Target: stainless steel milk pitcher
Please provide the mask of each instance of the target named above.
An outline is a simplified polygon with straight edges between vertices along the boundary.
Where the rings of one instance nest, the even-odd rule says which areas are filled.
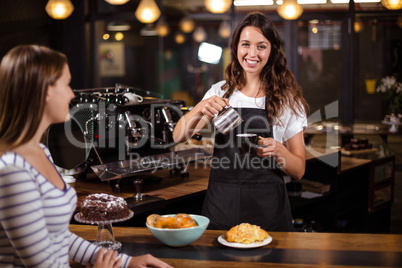
[[[213,119],[213,123],[217,131],[218,131],[223,134],[225,134],[231,130],[232,130],[242,123],[243,121],[241,117],[237,111],[231,106],[229,106],[224,109],[218,116]]]

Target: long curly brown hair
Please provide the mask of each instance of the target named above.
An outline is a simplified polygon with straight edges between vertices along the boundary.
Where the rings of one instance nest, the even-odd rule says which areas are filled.
[[[226,97],[230,96],[236,88],[241,89],[246,83],[246,76],[239,62],[237,55],[239,41],[242,30],[248,26],[252,26],[258,28],[264,36],[271,44],[271,52],[267,63],[264,67],[260,75],[261,83],[261,90],[264,90],[266,94],[266,106],[269,122],[273,123],[283,112],[284,105],[288,106],[295,114],[300,115],[308,111],[308,105],[303,97],[301,88],[297,83],[294,75],[287,67],[287,60],[281,48],[281,39],[271,20],[261,12],[252,12],[242,19],[234,31],[232,37],[230,44],[231,56],[231,62],[227,67],[225,71],[225,78],[226,82],[221,88],[227,92],[223,95]]]

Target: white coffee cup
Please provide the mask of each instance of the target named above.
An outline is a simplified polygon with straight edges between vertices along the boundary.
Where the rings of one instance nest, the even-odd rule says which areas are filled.
[[[124,93],[123,96],[127,98],[127,100],[126,104],[130,105],[139,103],[143,101],[143,97],[134,93],[128,92],[129,93]]]

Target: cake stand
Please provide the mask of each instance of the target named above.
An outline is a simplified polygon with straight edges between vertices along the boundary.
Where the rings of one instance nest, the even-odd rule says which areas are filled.
[[[90,221],[86,219],[82,218],[82,214],[79,212],[75,214],[74,219],[78,222],[88,224],[97,224],[98,226],[97,241],[93,243],[95,244],[95,245],[104,247],[108,249],[117,250],[121,247],[121,243],[117,241],[115,241],[113,230],[112,223],[121,222],[125,221],[133,217],[134,213],[131,209],[129,214],[128,216],[123,218],[106,221]]]
[[[402,123],[398,122],[384,121],[382,121],[382,124],[391,125],[391,128],[390,126],[389,132],[393,133],[397,133],[398,131],[398,126],[402,125]]]

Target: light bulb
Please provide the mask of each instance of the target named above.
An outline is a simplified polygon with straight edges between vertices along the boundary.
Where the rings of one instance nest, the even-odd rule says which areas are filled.
[[[74,9],[74,7],[70,0],[49,0],[45,8],[45,9],[49,16],[53,18],[53,19],[60,20],[65,19],[71,15]]]
[[[390,10],[397,10],[402,9],[402,0],[381,0],[382,5],[386,8]]]
[[[180,20],[182,21],[179,22],[179,26],[181,30],[185,33],[189,33],[193,31],[195,26],[195,22],[191,19],[187,17],[184,18]]]
[[[175,35],[175,39],[176,43],[181,44],[185,42],[185,37],[182,33],[178,33]]]
[[[160,17],[161,13],[157,5],[154,0],[141,0],[140,4],[138,6],[136,12],[135,10],[135,15],[138,20],[143,23],[152,23],[154,22]]]
[[[287,20],[294,20],[300,17],[303,12],[303,9],[301,5],[296,2],[298,1],[294,0],[284,0],[282,5],[277,8],[277,11],[279,15],[283,18]]]
[[[230,25],[227,21],[223,21],[220,26],[219,29],[219,35],[223,38],[229,38],[229,37],[231,33],[231,29]]]
[[[204,4],[208,11],[212,12],[213,13],[223,13],[227,11],[231,6],[232,4],[232,0],[205,0],[204,3]]]
[[[169,31],[169,27],[168,25],[165,21],[164,19],[160,19],[157,24],[156,27],[157,31],[159,36],[164,37],[168,35],[170,30]]]
[[[112,5],[122,5],[128,2],[130,0],[104,0],[107,2]]]
[[[357,34],[358,33],[362,31],[364,27],[363,23],[359,20],[356,20],[354,23],[354,30]]]
[[[115,35],[115,39],[116,41],[120,41],[123,40],[124,36],[124,34],[120,32],[117,32]]]
[[[200,27],[197,27],[193,34],[193,38],[196,42],[200,43],[206,40],[207,36],[207,34],[203,27],[199,26]]]

